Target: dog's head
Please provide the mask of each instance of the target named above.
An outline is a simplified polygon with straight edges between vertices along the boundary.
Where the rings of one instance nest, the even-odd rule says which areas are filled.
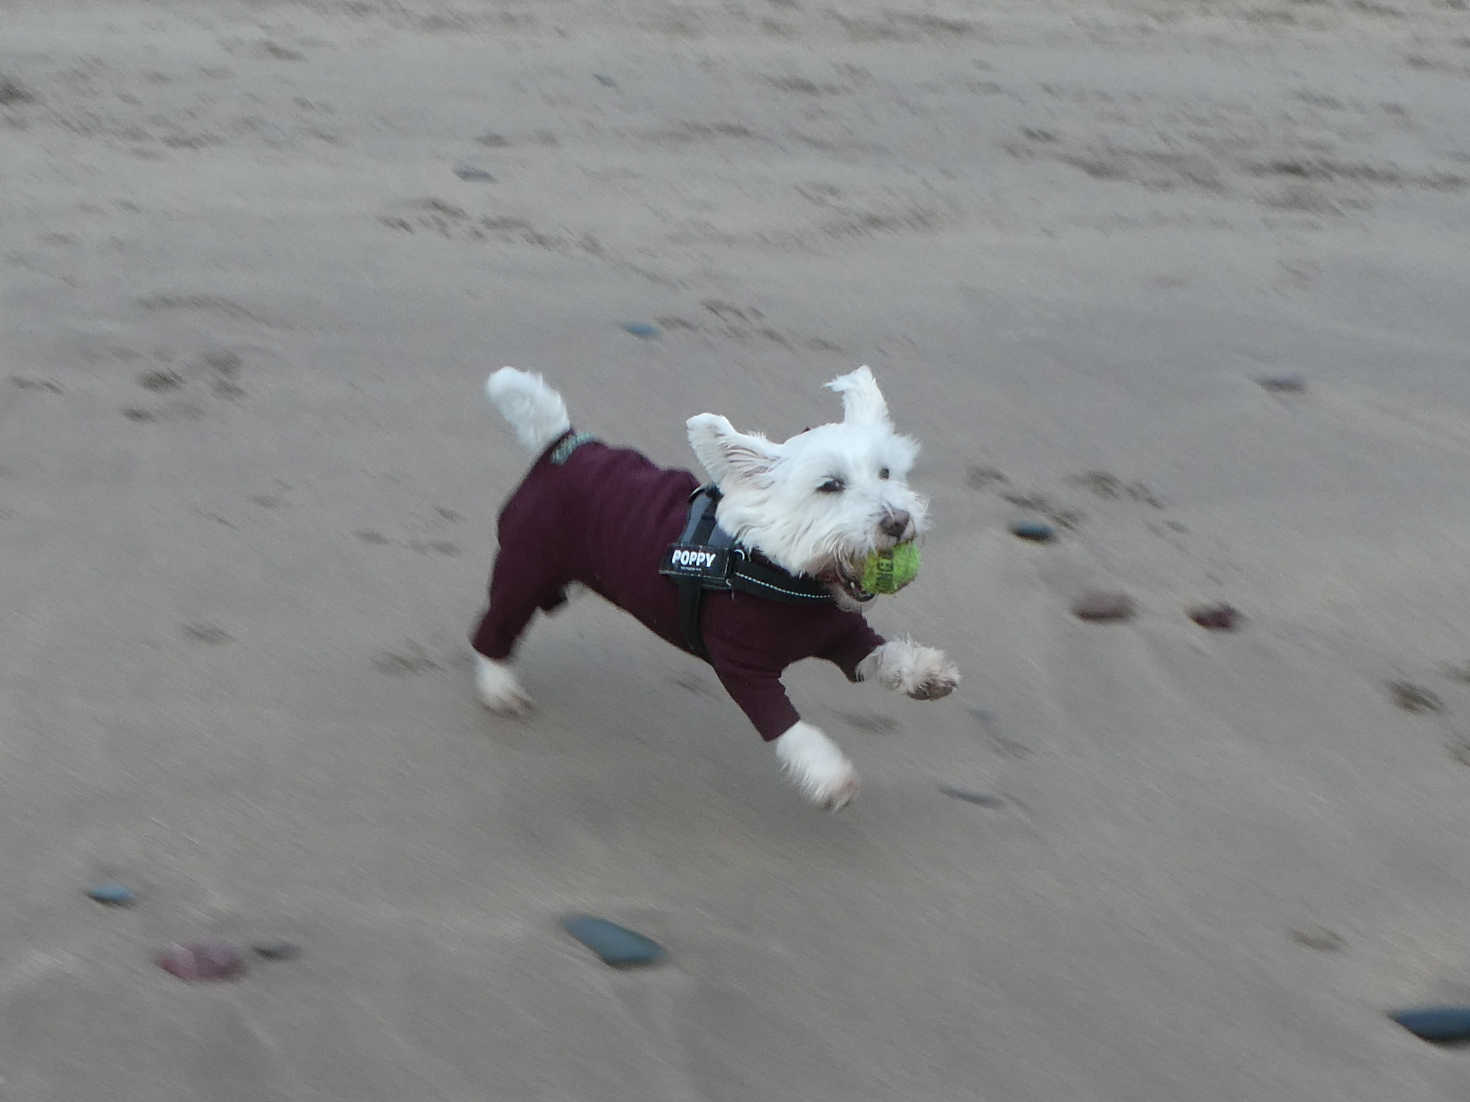
[[[809,429],[781,443],[737,431],[725,417],[704,412],[686,422],[691,446],[722,495],[717,514],[722,528],[784,569],[828,582],[840,606],[854,609],[863,595],[859,581],[868,554],[917,537],[925,530],[927,502],[908,487],[907,477],[919,450],[916,441],[895,432],[886,403],[869,368],[865,366],[826,384],[842,396],[844,420]]]

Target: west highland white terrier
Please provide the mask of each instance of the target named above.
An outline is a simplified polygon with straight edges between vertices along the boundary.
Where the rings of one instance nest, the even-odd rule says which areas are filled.
[[[906,484],[919,446],[895,432],[885,400],[866,365],[827,384],[843,400],[844,420],[809,429],[781,443],[735,429],[726,417],[704,412],[687,420],[688,439],[711,482],[703,487],[689,471],[660,468],[634,450],[611,447],[573,429],[562,397],[537,375],[506,367],[489,376],[485,391],[536,460],[498,517],[499,546],[489,587],[489,607],[473,636],[478,696],[495,713],[519,715],[532,704],[508,663],[518,640],[539,608],[550,613],[566,600],[568,587],[581,585],[627,611],[668,642],[707,661],[806,798],[820,807],[840,809],[858,792],[858,775],[838,745],[817,727],[800,719],[780,679],[791,663],[813,657],[829,660],[853,682],[870,680],[919,700],[942,698],[954,689],[961,675],[941,651],[904,639],[887,641],[870,627],[859,610],[872,598],[862,583],[868,557],[914,540],[925,531],[926,502]]]

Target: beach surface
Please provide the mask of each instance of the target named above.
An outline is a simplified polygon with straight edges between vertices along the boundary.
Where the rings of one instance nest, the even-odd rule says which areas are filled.
[[[1463,0],[1001,0],[626,2],[5,0],[0,6],[0,1094],[2,1102],[955,1102],[1464,1102],[1470,1055],[1419,1042],[1385,1014],[1421,1002],[1470,1002],[1470,15]],[[474,700],[467,636],[482,608],[497,510],[527,464],[480,389],[502,363],[543,371],[565,394],[578,427],[686,467],[685,418],[709,410],[780,439],[838,413],[821,383],[864,362],[878,374],[899,426],[924,444],[912,481],[933,498],[919,581],[873,608],[874,626],[946,649],[966,678],[953,697],[920,704],[803,664],[788,679],[798,708],[842,744],[864,779],[860,798],[838,816],[807,808],[707,669],[591,597],[535,624],[519,658],[536,714],[497,721]],[[168,944],[209,938],[299,947],[227,983],[183,983],[153,962]],[[604,916],[653,937],[669,954],[655,969],[611,971],[559,926],[574,911]],[[1086,623],[1071,606],[1094,590],[1129,595],[1132,619]],[[1224,601],[1240,611],[1233,632],[1200,628],[1189,610]],[[137,892],[133,907],[103,907],[85,891],[112,879]],[[1050,544],[1018,540],[1008,526],[1039,517],[1059,533]]]

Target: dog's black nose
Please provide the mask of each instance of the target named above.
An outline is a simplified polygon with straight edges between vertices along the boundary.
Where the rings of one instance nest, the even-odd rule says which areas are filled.
[[[882,532],[896,539],[901,538],[907,530],[911,519],[909,512],[902,510],[887,513],[879,526]]]

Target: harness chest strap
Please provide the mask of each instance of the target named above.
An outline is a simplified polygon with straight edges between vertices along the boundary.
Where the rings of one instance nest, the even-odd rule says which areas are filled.
[[[700,614],[705,590],[737,591],[784,603],[810,604],[831,603],[832,597],[826,587],[814,579],[794,575],[754,555],[717,524],[716,508],[721,496],[717,488],[709,484],[692,493],[688,518],[679,540],[665,552],[658,571],[672,579],[678,587],[681,631],[692,652],[702,659],[709,660],[700,629]]]

